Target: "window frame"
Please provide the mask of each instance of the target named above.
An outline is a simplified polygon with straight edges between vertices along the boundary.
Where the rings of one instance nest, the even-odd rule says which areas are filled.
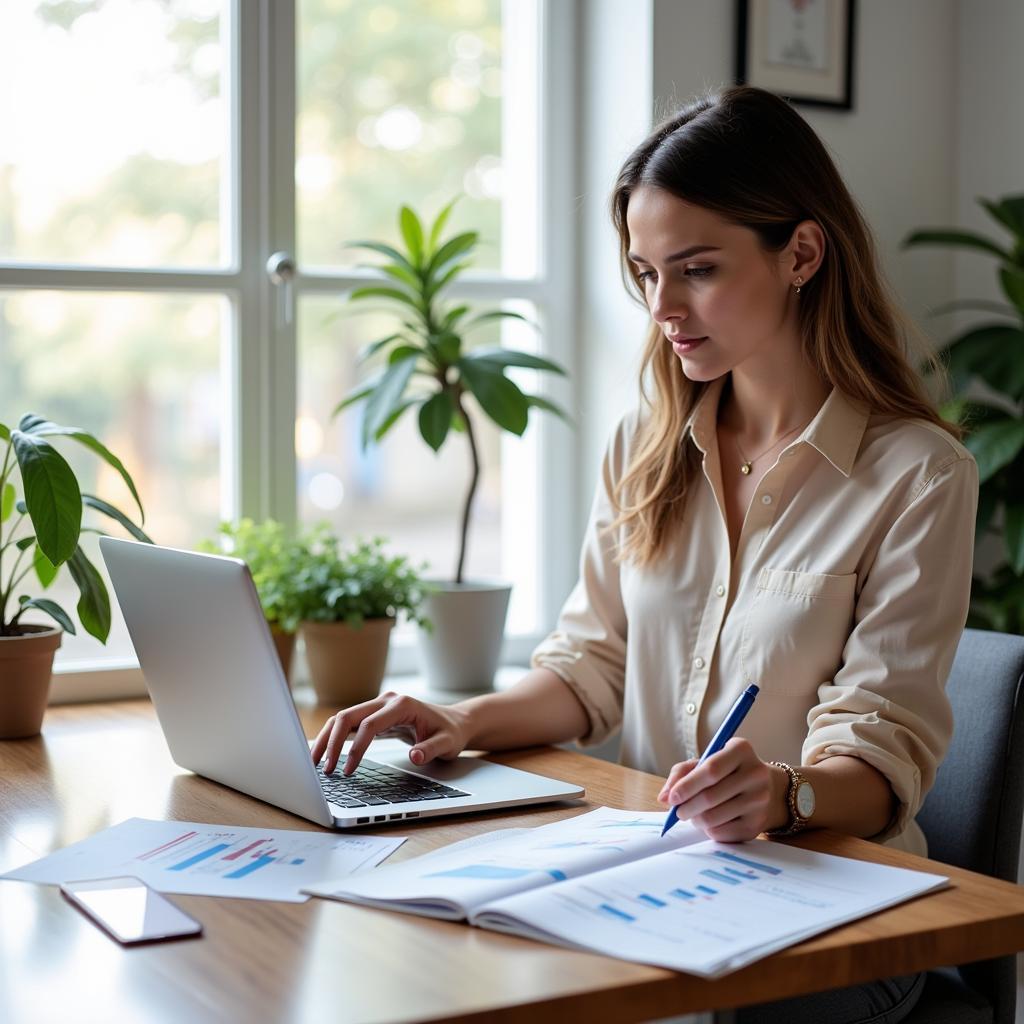
[[[222,516],[271,517],[294,526],[297,506],[294,431],[298,356],[294,310],[299,294],[339,294],[374,277],[371,272],[353,269],[301,271],[291,289],[292,309],[286,316],[281,291],[269,280],[266,264],[270,253],[295,253],[296,0],[227,0],[222,35],[231,58],[224,79],[229,105],[230,138],[223,177],[230,201],[221,205],[229,259],[227,267],[176,269],[0,262],[0,290],[184,292],[222,296],[231,306],[231,328],[222,343],[221,362],[230,423],[222,442]],[[534,303],[544,328],[543,353],[568,368],[568,379],[545,375],[542,392],[572,411],[578,406],[575,368],[576,224],[574,195],[576,136],[575,2],[538,0],[537,120],[538,134],[538,272],[531,278],[514,278],[491,272],[468,272],[450,287],[451,297],[477,301],[525,300]],[[527,432],[534,458],[538,622],[551,623],[576,574],[577,475],[575,434],[550,416],[533,416]],[[102,663],[71,662],[55,667],[50,703],[111,699],[146,695],[145,684],[137,663],[113,660]],[[506,636],[502,662],[523,664],[544,633]],[[412,643],[394,640],[387,670],[402,674],[416,671]]]

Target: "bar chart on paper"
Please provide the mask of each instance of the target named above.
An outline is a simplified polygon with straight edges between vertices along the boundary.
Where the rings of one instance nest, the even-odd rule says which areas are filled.
[[[848,860],[765,842],[726,845],[705,841],[614,866],[541,889],[530,890],[484,905],[473,919],[476,923],[499,930],[713,977],[824,928],[946,883],[943,877]]]
[[[274,836],[250,840],[249,834],[230,831],[201,835],[193,830],[187,830],[166,843],[138,855],[135,859],[151,868],[158,868],[171,872],[191,872],[197,874],[214,874],[223,879],[230,881],[246,878],[256,871],[274,866],[278,870],[305,864],[311,845],[308,839],[283,841]]]
[[[378,865],[404,841],[404,837],[351,836],[311,831],[254,829],[189,822],[161,821],[132,818],[7,874],[10,878],[54,884],[70,880],[135,875],[162,892],[302,902],[309,898],[301,888],[326,879],[344,877]]]

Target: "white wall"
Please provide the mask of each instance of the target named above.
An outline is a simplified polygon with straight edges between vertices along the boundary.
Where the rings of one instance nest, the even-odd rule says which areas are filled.
[[[969,3],[962,0],[957,11],[957,67],[958,83],[956,109],[958,140],[955,156],[957,182],[953,218],[956,224],[1005,242],[1009,237],[976,202],[976,197],[997,198],[1004,195],[1024,193],[1024,68],[1020,61],[1020,47],[1024,37],[1024,4],[1019,0],[982,0]],[[970,255],[958,254],[953,262],[956,297],[1005,300],[998,287],[993,260],[982,255]]]

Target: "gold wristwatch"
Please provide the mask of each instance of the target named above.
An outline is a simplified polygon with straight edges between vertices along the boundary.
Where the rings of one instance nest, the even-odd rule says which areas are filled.
[[[789,823],[781,828],[765,830],[767,835],[782,836],[795,834],[806,828],[815,809],[815,793],[811,784],[799,770],[783,762],[771,760],[770,765],[782,768],[788,775],[789,781],[786,797],[790,815]]]

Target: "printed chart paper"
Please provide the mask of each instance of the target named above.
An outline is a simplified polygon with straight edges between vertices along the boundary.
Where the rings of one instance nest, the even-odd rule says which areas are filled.
[[[176,821],[160,821],[132,818],[5,874],[1,878],[57,885],[67,881],[129,875],[138,876],[160,892],[298,902],[310,899],[300,888],[323,880],[351,875],[374,867],[396,850],[407,837],[344,836],[310,831],[258,829]]]

